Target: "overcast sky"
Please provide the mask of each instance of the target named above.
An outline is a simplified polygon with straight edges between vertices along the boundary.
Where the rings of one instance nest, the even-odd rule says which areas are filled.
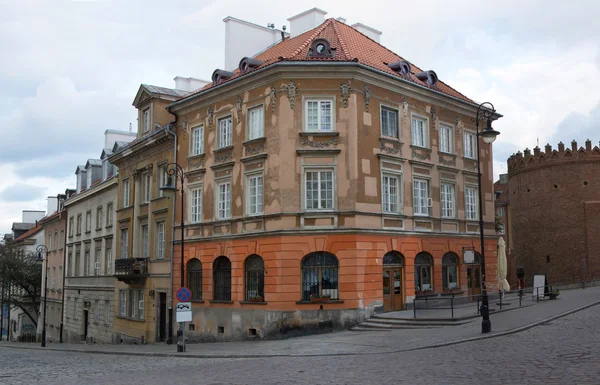
[[[422,68],[435,70],[441,79],[476,101],[491,101],[504,116],[494,127],[502,133],[494,145],[495,175],[506,170],[506,157],[517,151],[535,147],[538,136],[541,147],[549,141],[555,148],[560,140],[568,144],[575,138],[582,146],[587,137],[597,145],[600,138],[600,24],[597,19],[600,9],[600,1],[519,0],[487,1],[468,0],[412,1],[347,1],[201,0],[194,1],[132,0],[99,0],[59,1],[0,0],[0,176],[0,234],[10,232],[12,222],[20,221],[22,209],[46,209],[46,197],[74,187],[76,166],[91,158],[99,158],[103,145],[103,132],[107,129],[127,130],[130,123],[136,128],[136,112],[131,104],[140,83],[174,87],[173,78],[178,75],[209,79],[214,69],[224,65],[224,17],[231,16],[260,24],[289,25],[287,18],[316,6],[328,12],[327,17],[345,17],[349,24],[360,22],[383,31],[380,43]]]

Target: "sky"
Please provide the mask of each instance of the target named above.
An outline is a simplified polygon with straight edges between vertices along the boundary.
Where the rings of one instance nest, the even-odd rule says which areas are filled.
[[[600,1],[518,0],[389,1],[321,0],[284,2],[260,0],[179,0],[172,2],[157,0],[82,0],[66,1],[0,0],[0,141],[0,234],[10,232],[12,222],[20,222],[22,210],[46,210],[46,199],[75,186],[75,168],[90,158],[100,158],[105,129],[127,130],[137,125],[137,115],[132,103],[141,82],[173,88],[175,75],[209,79],[214,69],[224,66],[224,18],[230,16],[263,25],[289,26],[288,18],[316,6],[328,12],[327,17],[344,17],[349,25],[360,22],[382,31],[381,44],[422,68],[435,70],[439,78],[474,100],[491,102],[503,116],[493,127],[502,133],[494,144],[494,174],[506,172],[506,158],[517,151],[549,143],[556,149],[559,140],[569,145],[574,138],[582,146],[588,137],[597,146],[600,140],[600,26],[596,15],[600,13]]]

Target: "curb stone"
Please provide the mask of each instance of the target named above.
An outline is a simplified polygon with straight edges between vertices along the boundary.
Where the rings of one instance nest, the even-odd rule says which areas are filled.
[[[287,357],[310,357],[333,356],[350,356],[373,355],[408,352],[427,349],[438,348],[508,335],[518,333],[569,315],[600,304],[600,300],[591,303],[530,324],[505,331],[497,333],[458,340],[439,343],[429,345],[415,348],[395,350],[387,350],[379,352],[336,353],[294,354],[290,353],[282,354],[198,354],[191,353],[185,355],[174,353],[148,352],[129,352],[94,350],[70,349],[47,348],[23,346],[4,346],[0,342],[0,348],[8,348],[53,351],[94,354],[134,356],[162,357],[169,358],[216,359],[241,359],[264,358]]]

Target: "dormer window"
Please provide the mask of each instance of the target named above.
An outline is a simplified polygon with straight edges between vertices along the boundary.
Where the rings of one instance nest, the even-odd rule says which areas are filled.
[[[103,160],[102,171],[103,169],[103,175],[102,180],[106,180],[108,178],[109,168],[109,164],[107,159]]]
[[[77,179],[76,192],[79,193],[84,190],[86,189],[87,175],[86,171],[80,170],[77,174]]]
[[[317,57],[330,58],[334,57],[334,53],[335,49],[332,49],[328,40],[324,39],[315,39],[312,43],[311,47],[308,54],[309,57]]]
[[[90,188],[92,184],[92,174],[93,174],[91,169],[92,168],[88,169],[86,173],[87,175],[87,188]]]
[[[143,131],[144,133],[149,131],[150,129],[150,108],[148,108],[143,111]]]

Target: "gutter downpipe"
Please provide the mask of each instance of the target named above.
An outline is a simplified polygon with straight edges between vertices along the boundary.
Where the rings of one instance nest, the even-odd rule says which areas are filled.
[[[173,297],[172,293],[173,289],[173,277],[174,255],[175,218],[175,214],[177,194],[174,194],[172,205],[171,225],[171,237],[170,280],[170,284],[168,292],[169,299],[168,302],[168,317],[169,323],[167,340],[167,344],[173,344]],[[167,111],[176,118],[167,125],[166,131],[174,137],[174,157],[173,162],[177,164],[177,151],[178,139],[176,126],[178,119],[178,115],[172,112],[170,106],[167,106]],[[175,131],[171,131],[172,126],[174,127]]]
[[[67,219],[67,212],[64,208],[59,215],[59,220],[63,220],[63,211],[65,215],[64,235],[64,239],[61,240],[61,244],[63,245],[63,272],[62,276],[61,297],[61,314],[59,334],[59,343],[63,343],[64,317],[65,308],[64,304],[65,296],[65,280],[67,269],[66,261],[67,251],[66,241],[67,235],[67,227],[68,223],[66,219]]]

